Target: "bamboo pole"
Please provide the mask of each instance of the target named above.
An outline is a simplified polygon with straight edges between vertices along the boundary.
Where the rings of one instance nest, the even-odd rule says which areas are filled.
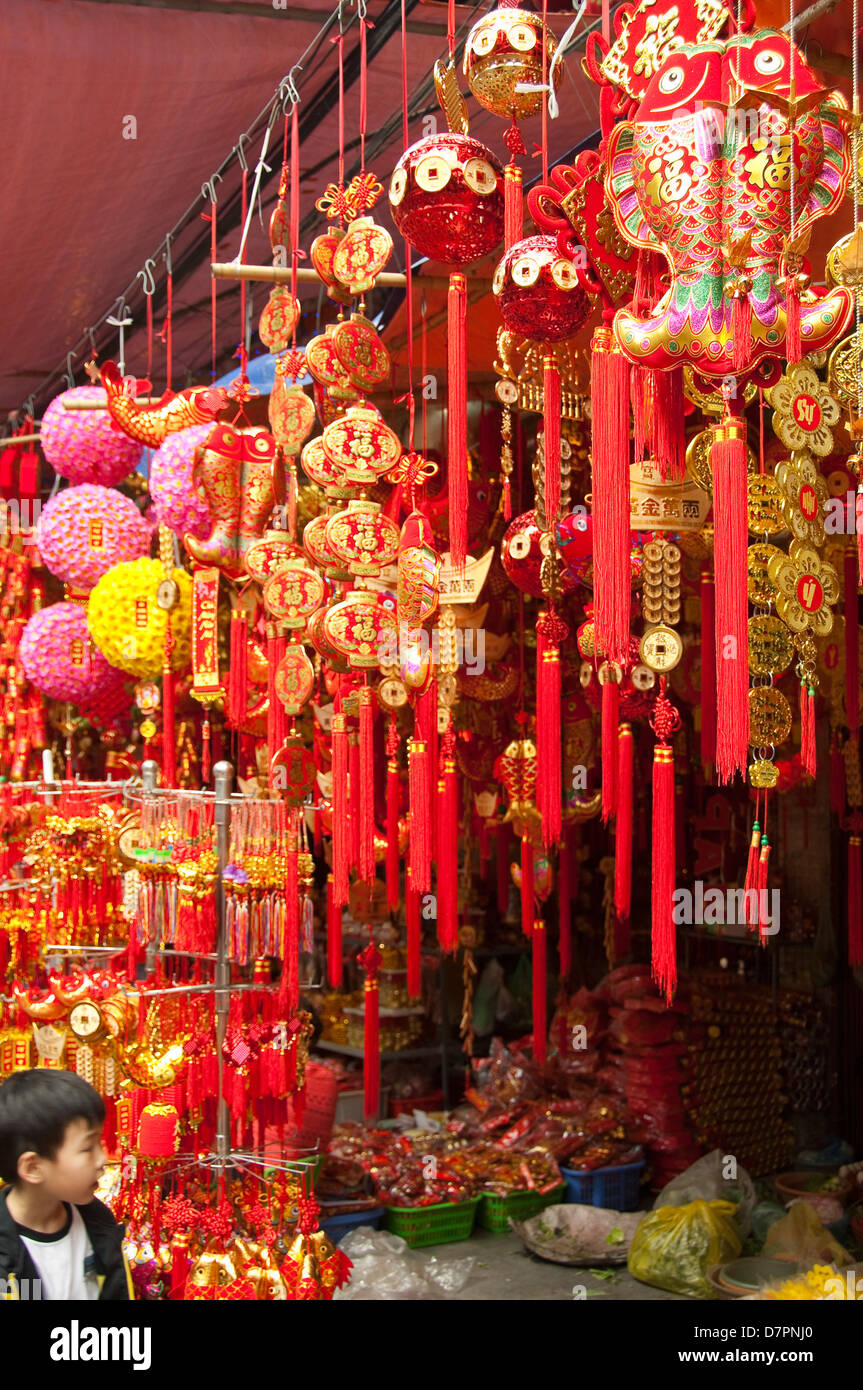
[[[211,263],[211,275],[216,279],[253,281],[263,283],[290,284],[292,280],[292,268],[273,265],[256,266],[231,262],[227,263]],[[448,276],[415,274],[412,279],[414,289],[447,290],[450,285]],[[375,286],[406,288],[406,275],[402,272],[389,272],[383,271],[375,277]],[[298,267],[297,272],[298,283],[313,283],[319,285],[323,283],[313,267]],[[491,277],[471,277],[468,272],[468,278],[474,286],[490,290],[492,283]]]

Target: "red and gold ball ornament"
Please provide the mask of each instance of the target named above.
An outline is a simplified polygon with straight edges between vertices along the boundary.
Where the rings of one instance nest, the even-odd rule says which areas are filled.
[[[543,99],[543,47],[542,22],[540,16],[531,11],[503,6],[483,16],[474,24],[465,43],[463,67],[472,94],[484,108],[501,117],[519,119],[537,114]],[[546,47],[548,70],[555,50],[555,37],[547,32]],[[553,75],[553,86],[557,88],[563,73],[559,65]]]
[[[415,143],[401,156],[392,175],[389,192],[390,208],[395,224],[408,242],[421,254],[451,266],[467,266],[495,250],[504,237],[504,174],[500,163],[487,147],[472,137],[451,132],[435,133]]]
[[[531,511],[521,514],[512,521],[501,542],[501,557],[504,569],[511,582],[521,591],[536,597],[543,597],[541,578],[542,565],[549,553],[552,538],[550,533],[543,533],[537,523],[535,512]],[[577,580],[573,575],[565,573],[561,577],[561,592],[570,593],[576,588]]]
[[[549,235],[534,235],[516,242],[506,253],[496,269],[492,285],[506,329],[533,340],[551,342],[561,341],[573,335],[589,316],[592,306],[590,298],[580,285],[574,263],[559,253],[557,238]]]

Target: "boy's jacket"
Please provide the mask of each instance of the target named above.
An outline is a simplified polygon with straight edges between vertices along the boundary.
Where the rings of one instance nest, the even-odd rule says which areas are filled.
[[[109,1209],[98,1198],[87,1204],[77,1207],[93,1247],[100,1290],[99,1300],[134,1301],[134,1292],[129,1267],[122,1247],[123,1229],[116,1221]],[[39,1278],[38,1270],[20,1236],[7,1204],[9,1188],[0,1190],[0,1282],[0,1298],[19,1300],[22,1296],[22,1281],[27,1281],[23,1288],[29,1292]]]

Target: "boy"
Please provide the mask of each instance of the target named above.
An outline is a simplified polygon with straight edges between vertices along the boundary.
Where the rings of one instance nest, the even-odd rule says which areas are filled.
[[[95,1089],[73,1072],[39,1069],[12,1074],[0,1087],[0,1177],[6,1185],[0,1191],[0,1291],[9,1299],[25,1297],[53,1300],[130,1300],[135,1296],[122,1247],[122,1230],[107,1207],[94,1197],[105,1159],[101,1139],[106,1107]]]

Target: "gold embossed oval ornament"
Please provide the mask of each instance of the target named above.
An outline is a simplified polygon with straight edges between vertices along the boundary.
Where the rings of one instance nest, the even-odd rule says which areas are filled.
[[[263,590],[264,602],[269,612],[288,627],[295,628],[304,626],[309,616],[320,607],[325,595],[325,582],[316,570],[294,563],[282,568],[266,581]]]
[[[285,286],[278,286],[271,291],[268,302],[261,314],[258,331],[262,342],[272,353],[283,352],[291,346],[293,332],[300,315],[300,305]]]
[[[372,390],[387,380],[390,370],[390,360],[389,355],[374,326],[361,315],[355,314],[351,319],[338,325],[332,333],[333,348],[337,359],[354,384],[363,390]]]
[[[324,636],[344,657],[352,667],[370,669],[379,665],[381,654],[397,649],[397,627],[394,605],[382,595],[366,591],[355,591],[340,603],[328,608],[323,623]]]
[[[377,413],[366,407],[351,407],[342,418],[332,422],[323,432],[322,441],[324,450],[330,460],[343,468],[347,481],[371,485],[397,463],[401,455],[401,445],[395,433],[386,426]]]

